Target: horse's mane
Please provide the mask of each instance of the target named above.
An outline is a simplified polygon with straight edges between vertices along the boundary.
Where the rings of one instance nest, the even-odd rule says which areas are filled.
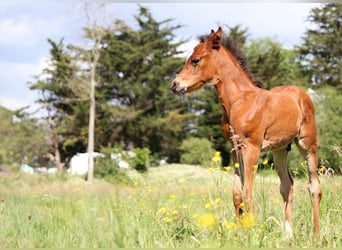
[[[263,88],[262,82],[256,80],[250,71],[248,67],[248,62],[244,54],[232,39],[228,37],[223,37],[221,41],[221,45],[223,45],[234,57],[238,62],[241,67],[246,74],[256,87]],[[201,35],[203,36],[199,36],[199,41],[203,41],[208,38],[208,35]]]

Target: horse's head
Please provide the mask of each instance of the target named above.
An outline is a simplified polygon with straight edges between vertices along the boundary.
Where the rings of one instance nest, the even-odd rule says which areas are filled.
[[[174,94],[180,95],[184,95],[185,93],[194,91],[200,88],[208,82],[212,82],[215,76],[216,72],[214,60],[213,54],[219,50],[222,36],[222,30],[220,26],[216,32],[212,30],[209,36],[201,39],[200,43],[195,47],[193,52],[191,56],[189,57],[180,73],[177,76],[172,83],[171,88]]]

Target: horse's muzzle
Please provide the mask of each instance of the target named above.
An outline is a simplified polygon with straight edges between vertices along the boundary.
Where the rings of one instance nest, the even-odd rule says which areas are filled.
[[[187,88],[185,87],[180,86],[180,83],[176,81],[173,81],[171,85],[171,89],[173,93],[179,96],[182,96],[186,94],[187,90]]]

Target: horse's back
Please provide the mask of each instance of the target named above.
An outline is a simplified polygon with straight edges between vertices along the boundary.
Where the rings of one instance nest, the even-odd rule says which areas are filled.
[[[303,89],[295,86],[280,86],[270,90],[268,93],[267,109],[266,114],[267,127],[262,148],[265,149],[276,148],[280,146],[285,146],[301,133],[303,125],[311,127],[310,131],[315,131],[314,107],[310,97]]]
[[[314,116],[314,105],[311,98],[310,97],[307,92],[306,92],[301,88],[296,86],[292,86],[290,85],[288,86],[279,86],[271,89],[270,92],[280,96],[287,96],[293,100],[298,104],[302,114],[305,116],[309,115],[309,114]]]

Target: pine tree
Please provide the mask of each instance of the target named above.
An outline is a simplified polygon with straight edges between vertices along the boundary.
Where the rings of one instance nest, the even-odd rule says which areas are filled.
[[[174,26],[169,23],[173,20],[156,21],[148,10],[140,5],[139,14],[134,17],[139,26],[138,30],[134,30],[121,20],[117,20],[115,30],[108,30],[107,34],[102,41],[102,52],[97,70],[99,77],[97,93],[97,99],[100,104],[98,108],[100,110],[98,118],[102,128],[101,137],[105,139],[107,144],[122,143],[125,148],[134,147],[147,147],[153,152],[170,158],[177,157],[175,150],[181,142],[175,139],[180,137],[189,114],[182,114],[182,105],[170,91],[170,85],[175,73],[179,71],[183,63],[183,59],[176,56],[181,52],[176,49],[182,42],[175,42],[173,31],[181,27],[178,25]]]
[[[322,7],[312,9],[308,19],[313,27],[307,30],[303,38],[304,42],[298,49],[299,55],[299,59],[305,68],[306,69],[306,73],[310,75],[310,79],[313,87],[321,87],[325,85],[336,87],[342,92],[342,43],[342,4],[338,3],[329,3],[322,5]]]
[[[70,131],[70,127],[68,121],[70,121],[70,116],[74,114],[74,103],[76,96],[70,84],[76,70],[72,64],[72,60],[65,47],[62,38],[58,43],[48,38],[48,42],[51,46],[50,53],[51,57],[49,61],[49,65],[44,69],[41,75],[36,76],[36,82],[29,83],[29,89],[40,91],[41,97],[37,102],[41,104],[46,113],[45,120],[46,126],[45,130],[49,139],[48,143],[51,149],[51,154],[54,159],[55,164],[61,171],[63,167],[62,158],[68,157],[61,152],[62,151],[66,152],[64,144],[66,140],[74,135],[74,131]]]

